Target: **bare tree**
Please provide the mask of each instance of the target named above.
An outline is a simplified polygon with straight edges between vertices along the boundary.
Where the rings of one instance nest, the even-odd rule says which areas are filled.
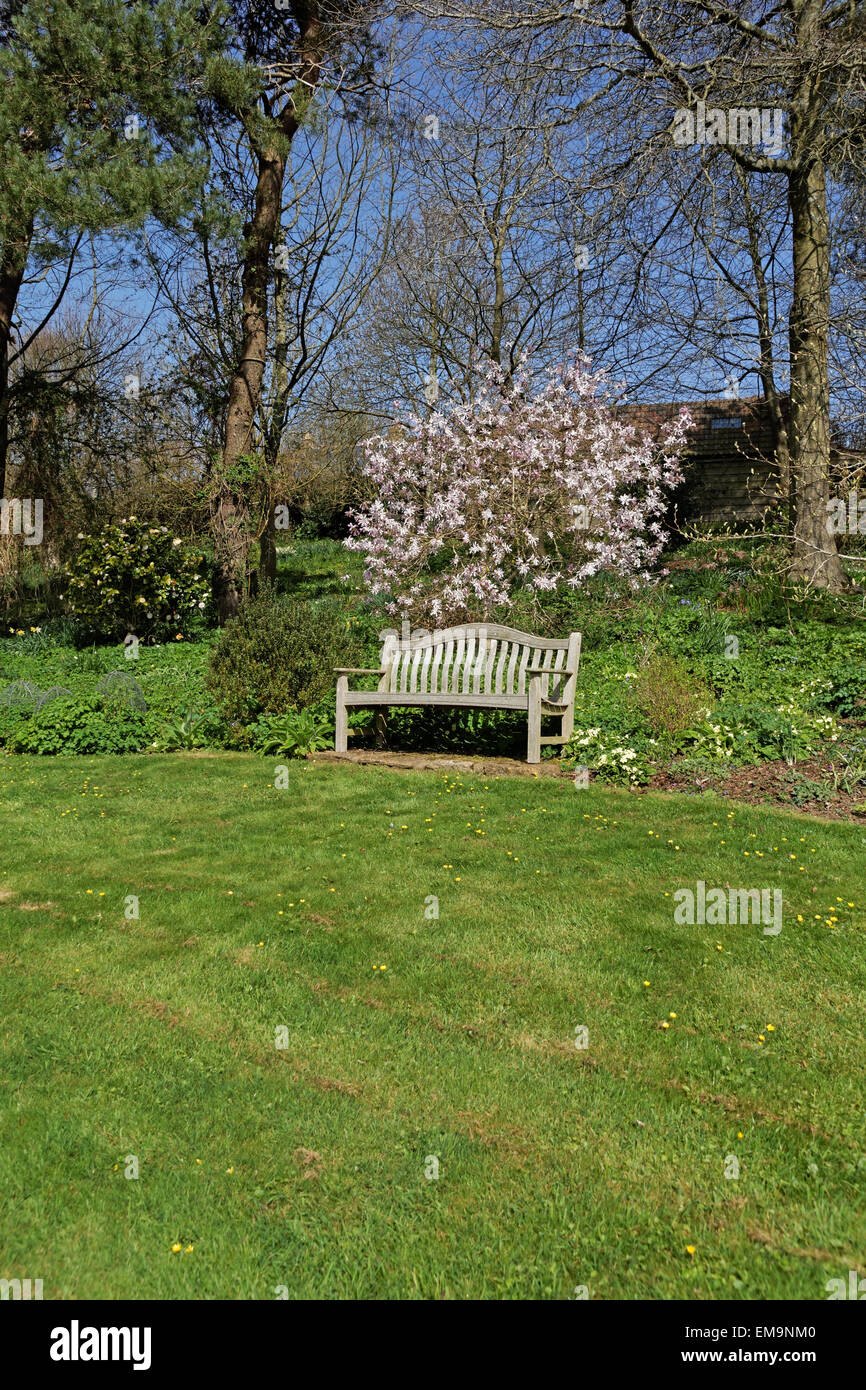
[[[459,22],[486,44],[482,61],[488,71],[522,62],[527,73],[558,66],[589,86],[591,104],[607,113],[611,135],[604,158],[647,169],[692,145],[702,161],[724,156],[749,173],[781,180],[790,214],[791,302],[787,321],[791,408],[790,455],[797,493],[791,573],[814,586],[838,591],[849,587],[826,510],[830,487],[830,396],[828,367],[831,308],[829,175],[844,166],[863,170],[866,55],[863,6],[855,0],[765,0],[757,5],[740,0],[678,0],[662,9],[641,6],[634,0],[590,0],[574,7],[544,3],[516,6],[446,0],[429,5],[420,0],[411,8],[438,21]],[[784,118],[784,140],[776,140]]]
[[[230,379],[222,456],[214,470],[213,526],[217,599],[222,622],[237,612],[245,593],[249,536],[244,504],[256,424],[261,406],[268,347],[268,286],[272,251],[279,233],[289,152],[298,133],[310,119],[317,90],[327,92],[333,103],[344,96],[356,114],[362,106],[375,48],[367,31],[376,7],[347,0],[290,0],[273,11],[251,3],[237,8],[237,27],[252,82],[242,91],[228,82],[218,95],[216,128],[224,120],[223,142],[240,141],[252,156],[254,179],[248,215],[242,229],[241,270],[242,300],[239,354]]]
[[[387,262],[365,305],[361,340],[345,345],[331,374],[330,408],[375,413],[384,421],[393,418],[394,396],[421,412],[441,398],[469,399],[475,389],[481,358],[492,359],[511,372],[525,353],[539,372],[576,349],[602,353],[608,346],[609,306],[616,297],[610,272],[620,253],[615,245],[617,185],[598,176],[588,151],[576,142],[571,110],[559,76],[503,81],[503,73],[477,72],[459,40],[447,33],[428,46],[420,36],[399,113],[410,188]]]
[[[349,332],[388,251],[392,208],[397,174],[393,149],[368,119],[351,119],[337,107],[332,92],[320,89],[285,154],[279,209],[264,269],[265,284],[250,280],[249,235],[259,197],[259,155],[247,139],[221,140],[210,181],[228,204],[221,219],[208,204],[169,240],[164,238],[150,247],[150,263],[174,318],[164,370],[179,386],[186,413],[189,445],[210,491],[221,592],[235,597],[223,600],[223,618],[256,578],[249,570],[250,544],[260,537],[260,569],[271,578],[275,567],[273,506],[284,440],[335,345]],[[238,244],[231,221],[240,214],[248,231]],[[262,298],[252,324],[248,309],[253,289]],[[224,467],[228,440],[236,451],[230,473]],[[237,452],[239,421],[244,418],[243,450]],[[238,393],[241,378],[252,394]],[[254,344],[256,361],[248,360]]]

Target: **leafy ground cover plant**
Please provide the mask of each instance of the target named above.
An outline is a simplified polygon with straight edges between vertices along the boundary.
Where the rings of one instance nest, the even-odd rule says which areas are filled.
[[[62,697],[24,719],[19,718],[4,731],[9,752],[46,755],[69,754],[129,753],[139,751],[146,743],[147,731],[143,714],[136,710],[107,707],[101,700]]]
[[[576,728],[562,752],[562,765],[569,770],[585,769],[594,773],[601,779],[615,784],[631,786],[645,785],[651,777],[654,760],[659,754],[656,740],[640,740],[638,747],[621,744],[615,734],[597,727]]]
[[[186,711],[181,714],[163,721],[152,746],[162,751],[191,750],[207,746],[213,736],[205,714],[201,712]]]
[[[334,722],[310,710],[288,710],[281,714],[260,719],[254,729],[254,745],[264,756],[275,755],[294,757],[302,757],[311,752],[321,751],[333,745],[334,733]]]

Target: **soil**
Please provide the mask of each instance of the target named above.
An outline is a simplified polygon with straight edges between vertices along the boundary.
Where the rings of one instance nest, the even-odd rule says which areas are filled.
[[[557,759],[532,765],[517,759],[502,757],[484,757],[474,758],[458,755],[358,749],[342,753],[327,751],[309,755],[313,761],[340,762],[375,765],[397,770],[470,773],[477,776],[538,776],[567,778],[571,775],[563,771]]]
[[[840,820],[866,820],[866,805],[862,791],[852,797],[841,788],[833,789],[833,770],[829,760],[818,758],[800,762],[792,769],[782,760],[769,761],[756,765],[722,768],[718,774],[709,774],[678,771],[676,765],[655,774],[648,789],[699,794],[711,790],[730,799],[751,804],[769,804],[791,808],[827,819]],[[804,784],[804,780],[822,784],[820,790]]]
[[[852,797],[840,788],[834,791],[832,768],[828,760],[814,759],[798,763],[793,770],[782,760],[741,767],[723,767],[712,773],[678,770],[676,764],[656,773],[647,787],[635,789],[630,794],[640,795],[646,790],[696,795],[712,792],[735,801],[756,805],[774,805],[833,820],[866,821],[866,806],[862,794]],[[395,770],[469,774],[482,777],[512,776],[557,778],[572,781],[574,775],[563,770],[556,758],[533,766],[514,758],[487,757],[477,758],[442,754],[357,749],[341,754],[329,751],[311,755],[311,761],[373,765]],[[822,783],[820,790],[809,786],[807,782]]]

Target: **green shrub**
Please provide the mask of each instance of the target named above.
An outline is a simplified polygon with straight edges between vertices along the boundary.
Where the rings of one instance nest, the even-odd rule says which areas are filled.
[[[147,706],[139,684],[128,671],[114,670],[103,675],[98,682],[96,688],[96,696],[107,706],[115,706],[119,708],[144,712]]]
[[[338,608],[281,598],[269,588],[247,603],[238,616],[227,624],[212,655],[205,683],[225,718],[248,723],[262,713],[279,714],[291,708],[306,708],[323,698],[335,685],[334,667],[360,665],[360,643],[349,622]]]
[[[651,656],[647,662],[637,673],[631,684],[632,697],[654,735],[672,738],[691,726],[710,705],[710,695],[703,683],[696,680],[682,662],[669,655],[658,653]]]
[[[146,742],[146,729],[143,715],[138,711],[121,708],[107,708],[95,699],[60,698],[15,726],[8,732],[7,745],[11,752],[29,754],[96,754],[137,752]]]
[[[58,685],[53,685],[39,695],[35,703],[33,712],[37,713],[55,700],[62,698],[73,698],[73,692],[66,687]]]
[[[121,638],[129,631],[146,640],[175,639],[196,624],[209,607],[210,587],[204,557],[198,553],[189,554],[178,538],[172,536],[166,527],[151,526],[132,516],[116,526],[107,526],[98,536],[87,539],[65,572],[65,601],[69,615],[82,630],[103,638]]]
[[[32,711],[42,692],[35,683],[23,679],[12,683],[0,692],[0,707],[7,709],[19,710],[24,709]]]

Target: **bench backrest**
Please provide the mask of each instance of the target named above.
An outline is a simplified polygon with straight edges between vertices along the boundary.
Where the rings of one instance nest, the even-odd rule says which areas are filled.
[[[391,630],[379,634],[383,642],[380,664],[386,671],[378,689],[397,693],[524,695],[527,689],[527,667],[542,665],[547,673],[542,680],[542,697],[557,702],[567,702],[573,699],[576,675],[557,677],[557,672],[569,670],[576,673],[579,661],[581,633],[573,633],[563,638],[544,638],[509,628],[491,624],[471,624],[401,639]]]

